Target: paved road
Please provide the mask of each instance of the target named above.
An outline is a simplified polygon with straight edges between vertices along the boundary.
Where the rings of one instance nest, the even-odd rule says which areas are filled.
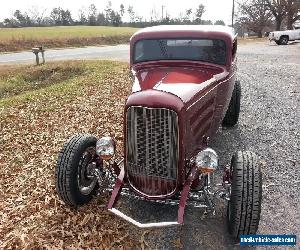
[[[115,46],[92,47],[80,48],[75,48],[51,50],[46,50],[45,57],[46,61],[65,60],[69,60],[92,59],[105,59],[125,61],[129,61],[129,45],[117,45]],[[31,52],[17,52],[19,53],[14,53],[0,54],[0,64],[15,64],[35,62],[35,55]]]
[[[45,52],[46,61],[65,60],[97,59],[105,59],[123,61],[129,61],[129,45],[124,44],[120,45],[113,46],[93,47],[78,48],[58,49],[50,49]],[[251,43],[244,45],[240,45],[238,51],[241,54],[266,54],[270,55],[274,53],[274,49],[264,49],[264,47],[268,48],[275,47],[278,54],[285,53],[286,46],[279,46],[274,43],[270,45],[267,41],[266,43]],[[15,53],[8,53],[0,54],[0,64],[15,64],[35,62],[35,55],[31,52],[19,52]],[[289,52],[294,50],[296,54],[300,53],[299,48],[299,43],[294,42],[289,44]],[[259,44],[264,46],[256,46]]]

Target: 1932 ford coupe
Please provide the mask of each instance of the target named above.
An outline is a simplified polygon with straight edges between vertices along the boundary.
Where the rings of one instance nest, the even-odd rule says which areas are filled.
[[[124,109],[124,156],[116,155],[116,141],[110,137],[97,138],[88,134],[76,134],[66,142],[59,155],[56,168],[56,188],[59,196],[67,205],[76,206],[87,203],[98,190],[111,190],[111,197],[108,203],[108,210],[141,228],[160,227],[183,224],[186,204],[204,208],[208,212],[215,213],[215,201],[221,198],[228,202],[227,212],[229,232],[236,239],[242,234],[256,234],[260,217],[262,191],[261,172],[257,156],[249,151],[238,151],[232,157],[230,167],[218,165],[218,154],[209,146],[210,140],[215,134],[219,127],[233,127],[238,121],[240,107],[241,85],[236,79],[237,66],[236,62],[237,40],[231,28],[222,26],[203,26],[159,26],[142,29],[133,35],[130,42],[130,64],[133,81],[132,92],[126,101]],[[165,222],[140,223],[114,207],[119,195],[123,194],[128,194],[145,200],[179,204],[177,221]],[[211,181],[215,171],[222,171],[222,177],[219,185]]]

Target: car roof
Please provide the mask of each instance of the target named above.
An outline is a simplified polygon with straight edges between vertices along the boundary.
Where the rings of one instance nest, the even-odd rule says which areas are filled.
[[[147,38],[160,36],[161,37],[167,36],[167,37],[178,34],[184,35],[203,36],[209,37],[212,35],[216,35],[220,36],[229,37],[233,40],[235,37],[234,31],[231,27],[220,25],[158,25],[160,26],[155,26],[144,28],[134,33],[131,39],[138,38],[140,39],[144,37]]]

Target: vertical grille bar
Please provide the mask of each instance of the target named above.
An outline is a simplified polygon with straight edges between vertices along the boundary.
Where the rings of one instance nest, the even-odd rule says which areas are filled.
[[[178,127],[177,114],[171,110],[160,108],[149,108],[132,106],[127,111],[127,169],[130,183],[137,190],[147,195],[166,195],[172,192],[176,186],[178,162]]]

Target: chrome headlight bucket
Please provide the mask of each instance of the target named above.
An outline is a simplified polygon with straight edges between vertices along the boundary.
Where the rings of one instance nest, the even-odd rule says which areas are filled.
[[[103,137],[99,139],[96,144],[96,153],[99,155],[101,159],[106,160],[110,160],[115,154],[116,147],[116,143],[114,139],[110,137]]]
[[[216,152],[214,150],[210,148],[206,148],[198,153],[195,160],[195,163],[197,167],[201,172],[202,173],[211,173],[215,171],[218,167],[218,156]]]

